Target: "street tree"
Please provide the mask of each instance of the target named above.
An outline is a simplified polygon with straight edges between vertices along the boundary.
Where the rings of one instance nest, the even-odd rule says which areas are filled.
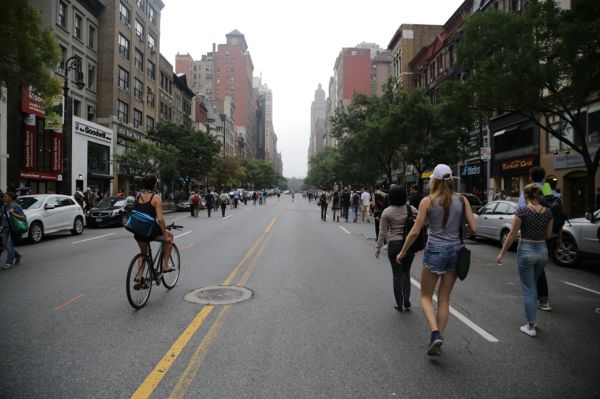
[[[227,188],[238,188],[245,176],[245,171],[240,162],[240,158],[227,156],[225,157],[218,157],[213,164],[213,165],[209,174],[209,185],[213,186],[218,189]]]
[[[342,167],[342,157],[339,150],[329,146],[313,156],[309,161],[310,165],[309,171],[305,180],[305,184],[326,189],[332,189],[337,182],[339,182],[338,170]]]
[[[33,86],[42,97],[47,98],[60,94],[61,90],[60,83],[53,75],[61,56],[59,46],[51,29],[43,27],[40,13],[25,0],[7,0],[2,2],[2,10],[0,14],[0,87],[4,82],[10,94],[17,94],[22,87]]]
[[[593,205],[593,189],[600,159],[600,130],[598,120],[587,126],[586,106],[599,96],[600,89],[600,3],[596,0],[573,0],[571,9],[561,9],[557,2],[546,0],[528,6],[522,15],[492,11],[477,13],[466,21],[463,31],[463,39],[458,49],[458,59],[469,72],[462,85],[454,85],[454,90],[468,93],[472,109],[490,115],[514,112],[538,125],[540,132],[546,133],[582,156],[587,172],[586,208],[591,209]]]
[[[280,186],[283,182],[283,178],[276,172],[272,164],[268,161],[251,158],[242,158],[241,161],[242,167],[244,171],[244,177],[243,181],[244,185],[254,188],[267,188],[276,186]]]

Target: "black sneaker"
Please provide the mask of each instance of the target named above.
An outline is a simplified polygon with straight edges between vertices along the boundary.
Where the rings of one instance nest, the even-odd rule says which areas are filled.
[[[444,341],[439,332],[436,334],[432,333],[432,336],[431,341],[428,348],[427,353],[428,356],[439,356],[441,352],[441,347]]]
[[[404,303],[404,307],[407,311],[410,310],[411,306],[411,305],[410,301],[405,301]]]

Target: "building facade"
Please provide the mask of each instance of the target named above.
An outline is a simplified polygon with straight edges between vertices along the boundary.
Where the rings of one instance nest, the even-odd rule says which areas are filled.
[[[324,91],[321,84],[319,84],[317,89],[314,94],[314,99],[311,105],[311,123],[310,127],[311,131],[310,136],[308,154],[308,160],[309,162],[308,167],[310,170],[310,159],[322,150],[325,146],[326,113],[326,109],[327,105]]]

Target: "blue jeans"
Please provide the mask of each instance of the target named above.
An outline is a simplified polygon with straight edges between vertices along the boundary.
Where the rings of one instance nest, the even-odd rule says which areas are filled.
[[[410,276],[410,270],[415,254],[414,252],[409,251],[400,265],[396,261],[396,256],[398,255],[404,244],[404,240],[395,240],[388,243],[388,258],[392,267],[393,277],[393,290],[397,306],[401,309],[408,306],[410,302],[411,285]]]
[[[4,249],[7,251],[7,255],[6,264],[9,265],[15,265],[16,259],[21,257],[22,255],[14,246],[11,235],[11,230],[8,228],[4,228],[2,231],[2,237]]]
[[[440,275],[444,274],[447,272],[456,272],[456,265],[458,257],[458,254],[463,244],[439,245],[430,245],[429,242],[426,246],[424,253],[423,262],[424,266],[433,273]]]
[[[357,221],[358,213],[358,205],[352,205],[352,208],[353,222],[355,222]]]
[[[518,273],[520,278],[523,295],[524,309],[528,323],[536,323],[537,287],[537,281],[544,270],[548,257],[548,252],[546,242],[529,242],[520,240],[518,245],[517,254],[517,265]]]

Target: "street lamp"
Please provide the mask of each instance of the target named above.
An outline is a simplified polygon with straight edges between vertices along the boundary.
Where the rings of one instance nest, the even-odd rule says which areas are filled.
[[[63,193],[68,195],[72,194],[71,178],[72,172],[71,168],[72,162],[72,104],[68,96],[69,92],[68,77],[70,70],[75,71],[75,78],[74,83],[80,90],[84,88],[85,84],[83,80],[82,64],[80,56],[72,56],[65,61],[64,78],[63,92],[65,105],[64,111],[63,140],[63,155],[64,159],[63,166]]]

